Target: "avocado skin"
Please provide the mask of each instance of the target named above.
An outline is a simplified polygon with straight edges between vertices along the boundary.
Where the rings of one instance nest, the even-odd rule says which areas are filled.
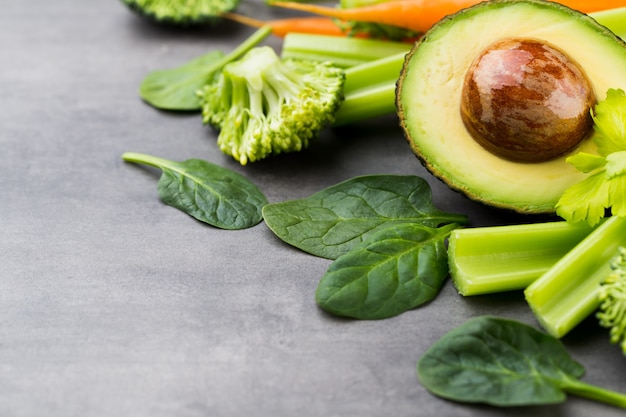
[[[489,32],[480,20],[484,13],[506,16],[507,25],[516,25],[515,12],[522,7],[533,14],[554,16],[561,20],[567,19],[569,24],[593,35],[589,40],[590,46],[601,42],[606,50],[611,52],[612,58],[605,56],[600,61],[614,61],[626,72],[626,42],[588,16],[560,4],[541,0],[494,0],[464,9],[441,20],[413,45],[405,58],[403,67],[396,86],[396,106],[401,128],[413,152],[424,167],[453,190],[461,193],[473,200],[489,206],[525,214],[553,214],[555,205],[564,189],[585,177],[564,161],[568,156],[580,150],[596,153],[592,135],[578,147],[554,161],[538,164],[503,163],[499,162],[493,173],[487,171],[492,169],[491,164],[498,157],[481,154],[475,159],[476,142],[465,129],[450,129],[448,121],[458,126],[461,116],[457,106],[442,106],[440,111],[446,113],[435,118],[426,115],[416,122],[417,110],[411,110],[411,95],[423,93],[413,91],[413,81],[421,76],[425,79],[433,75],[426,70],[420,75],[427,53],[421,53],[423,49],[445,44],[462,55],[467,53],[464,47],[465,38],[455,44],[453,39],[447,39],[448,32],[461,22],[470,26],[473,21],[477,21],[474,33],[479,36]],[[452,160],[442,158],[446,152],[433,152],[428,146],[428,141],[445,142],[456,136],[461,136],[454,143],[459,147],[466,147],[467,152],[458,152],[462,157]],[[438,97],[425,98],[420,101],[434,107],[458,93],[458,89],[446,90]],[[599,99],[604,97],[607,80],[603,79],[596,84],[593,74],[589,79],[595,88]],[[612,76],[609,88],[626,88],[626,76]],[[518,184],[507,179],[498,180],[502,173],[511,178],[529,177]],[[584,69],[599,65],[597,60],[591,59],[587,62],[579,62]],[[465,180],[474,174],[482,175],[483,181]],[[500,38],[484,39],[484,44],[491,44]],[[449,170],[450,165],[459,164],[459,169]],[[463,79],[466,74],[463,70],[458,76]],[[509,187],[511,191],[507,194],[503,190]],[[568,53],[567,48],[559,46]],[[473,61],[474,55],[467,59]]]

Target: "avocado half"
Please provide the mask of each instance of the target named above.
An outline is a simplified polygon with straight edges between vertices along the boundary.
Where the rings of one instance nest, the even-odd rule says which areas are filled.
[[[510,38],[529,38],[541,40],[559,48],[580,65],[587,75],[598,101],[605,99],[608,88],[620,88],[626,90],[626,45],[619,37],[587,15],[550,1],[534,0],[499,0],[480,3],[441,20],[414,45],[406,57],[396,90],[396,104],[401,126],[413,151],[427,169],[451,188],[487,205],[523,213],[553,213],[558,200],[567,187],[584,179],[584,175],[567,163],[565,158],[579,151],[596,153],[592,132],[575,148],[567,153],[549,161],[536,163],[514,162],[492,154],[474,140],[464,125],[461,115],[461,95],[466,73],[477,56],[490,45],[499,40]]]

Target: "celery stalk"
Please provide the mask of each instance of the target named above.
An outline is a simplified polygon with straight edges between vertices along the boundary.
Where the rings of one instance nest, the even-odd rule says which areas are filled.
[[[345,98],[343,103],[336,113],[334,126],[340,126],[388,114],[395,113],[395,91],[396,83],[400,75],[405,58],[406,52],[400,53],[359,65],[345,70],[346,78],[344,90]]]
[[[408,43],[370,39],[313,34],[291,33],[284,37],[281,53],[281,59],[303,59],[323,62],[328,61],[341,68],[348,68],[393,55],[402,53],[406,54],[412,46]]]
[[[539,322],[546,331],[556,337],[562,337],[598,308],[599,304],[598,294],[601,282],[608,276],[611,270],[610,263],[620,247],[626,245],[626,218],[614,216],[606,220],[556,263],[553,267],[527,287],[524,293],[530,307]]]
[[[598,12],[588,14],[596,20],[596,21],[609,29],[618,36],[619,36],[623,39],[626,39],[626,7],[611,9]]]
[[[293,33],[286,36],[282,47],[281,58],[291,58],[330,62],[337,66],[344,68],[346,77],[344,89],[344,102],[335,115],[334,126],[340,126],[370,119],[374,117],[395,113],[395,89],[405,58],[412,45],[408,43],[356,38]]]
[[[586,223],[571,224],[564,221],[554,221],[556,222],[458,229],[452,232],[449,239],[448,253],[450,272],[453,283],[460,294],[467,296],[523,289],[548,270],[562,257],[594,229]]]

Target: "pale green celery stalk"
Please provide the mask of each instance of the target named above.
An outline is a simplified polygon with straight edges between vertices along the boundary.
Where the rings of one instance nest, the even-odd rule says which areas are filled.
[[[621,8],[609,9],[604,11],[591,13],[589,15],[594,18],[597,22],[610,29],[614,33],[619,36],[623,39],[626,39],[626,6]]]
[[[404,52],[353,67],[345,70],[346,78],[344,90],[345,100],[335,115],[334,126],[341,126],[396,112],[395,99],[395,87],[403,66],[406,52]]]
[[[319,35],[290,34],[286,37],[281,53],[281,58],[295,58],[322,61],[329,61],[338,66],[344,66],[346,79],[344,89],[344,102],[335,114],[334,126],[341,126],[396,112],[395,99],[395,91],[396,83],[400,75],[405,58],[412,45],[408,43],[356,38]]]
[[[573,224],[563,221],[541,223],[457,229],[452,232],[449,239],[448,250],[450,273],[454,285],[461,295],[468,296],[524,289],[536,279],[551,268],[556,262],[590,234],[593,228],[584,222]]]
[[[550,269],[526,288],[524,292],[527,302],[541,325],[548,333],[558,338],[562,337],[598,308],[599,304],[598,294],[601,282],[608,276],[611,270],[610,263],[620,247],[626,245],[626,218],[614,216],[606,220],[563,257]]]
[[[341,68],[347,68],[401,53],[407,53],[411,46],[407,43],[381,40],[313,34],[291,33],[284,37],[281,53],[281,58],[285,59],[289,58],[311,60],[323,62],[328,61]]]

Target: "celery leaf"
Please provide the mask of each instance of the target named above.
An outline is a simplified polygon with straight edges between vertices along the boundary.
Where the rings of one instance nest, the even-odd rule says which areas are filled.
[[[599,154],[606,156],[612,153],[626,150],[626,95],[623,90],[609,89],[605,100],[598,103],[595,107],[593,118],[595,124],[594,129],[597,134],[595,141],[598,146]]]
[[[598,155],[581,152],[569,157],[565,160],[581,172],[590,174],[586,179],[567,188],[555,206],[557,214],[569,222],[587,221],[591,225],[597,224],[606,214],[606,210],[610,209],[612,215],[621,216],[626,215],[626,95],[623,90],[615,89],[609,89],[605,100],[598,103],[592,115],[594,122],[594,129],[596,133],[594,141],[598,148]]]
[[[560,198],[556,206],[557,214],[566,220],[573,223],[581,221],[586,221],[592,226],[598,223],[604,216],[606,208],[608,204],[608,196],[606,184],[606,179],[604,171],[600,171],[588,177],[584,180],[569,187]]]
[[[567,158],[566,162],[571,164],[579,171],[585,173],[591,172],[595,170],[603,167],[606,163],[606,159],[601,156],[584,152],[580,152],[576,154]]]

